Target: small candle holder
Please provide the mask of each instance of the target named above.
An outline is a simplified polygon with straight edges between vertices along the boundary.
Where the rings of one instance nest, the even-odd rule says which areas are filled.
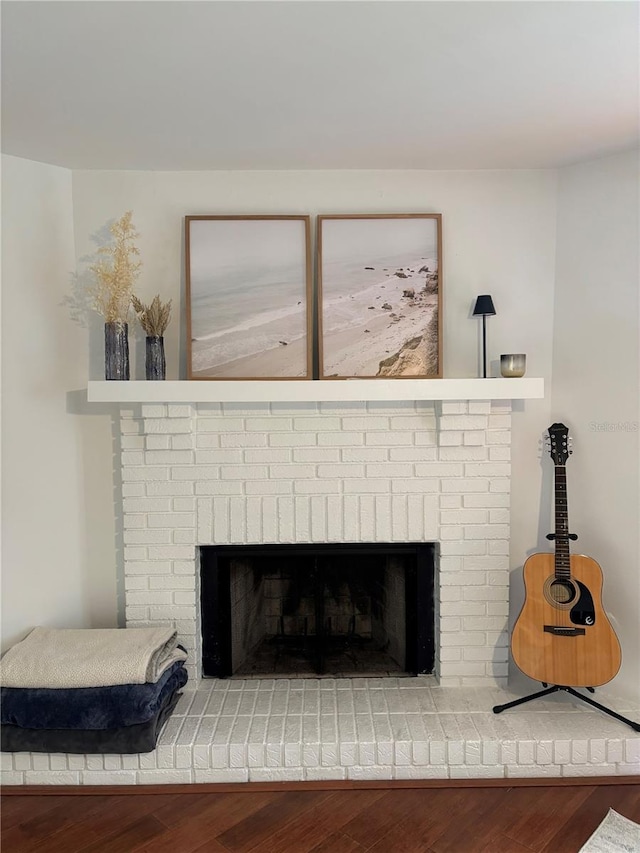
[[[502,376],[508,378],[518,378],[524,376],[526,368],[526,354],[502,354],[500,357],[500,368]]]

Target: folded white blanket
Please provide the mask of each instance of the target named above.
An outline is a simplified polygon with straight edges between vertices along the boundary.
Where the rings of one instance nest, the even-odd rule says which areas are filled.
[[[22,688],[79,688],[155,682],[166,669],[177,661],[186,659],[187,653],[177,647],[177,632],[172,628],[76,629],[57,629],[36,627],[25,639],[9,649],[0,662],[0,684],[5,687]]]

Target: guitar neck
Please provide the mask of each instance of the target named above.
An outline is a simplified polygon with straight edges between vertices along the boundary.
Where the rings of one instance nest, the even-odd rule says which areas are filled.
[[[570,580],[570,562],[568,516],[566,469],[565,465],[555,465],[555,578]]]

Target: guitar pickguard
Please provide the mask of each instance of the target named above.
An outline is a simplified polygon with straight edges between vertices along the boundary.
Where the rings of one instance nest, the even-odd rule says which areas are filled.
[[[594,626],[596,617],[594,604],[592,596],[588,588],[582,583],[574,579],[574,582],[579,589],[579,597],[577,603],[570,609],[570,619],[574,624],[579,625]]]

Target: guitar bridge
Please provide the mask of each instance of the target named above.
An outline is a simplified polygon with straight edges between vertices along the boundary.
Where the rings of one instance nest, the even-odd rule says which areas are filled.
[[[544,632],[550,633],[559,636],[576,636],[583,635],[586,633],[584,628],[562,626],[544,625]]]

